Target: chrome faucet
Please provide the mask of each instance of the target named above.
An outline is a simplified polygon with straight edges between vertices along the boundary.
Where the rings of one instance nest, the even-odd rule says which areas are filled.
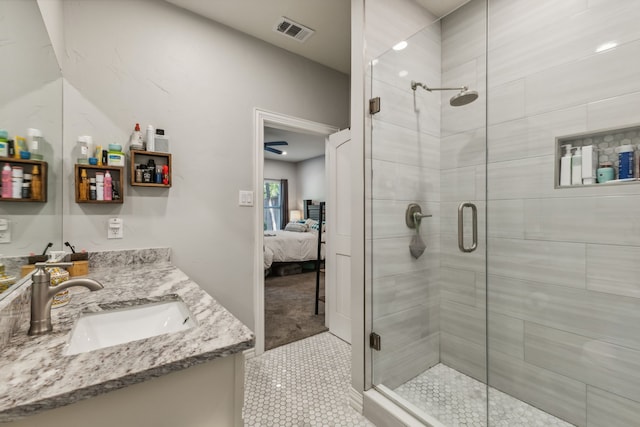
[[[49,267],[70,267],[74,263],[66,262],[61,262],[57,263],[35,263],[36,270],[32,276],[31,307],[31,313],[30,328],[27,335],[40,335],[48,333],[52,331],[51,315],[51,308],[54,296],[58,293],[68,288],[75,286],[83,286],[92,291],[103,289],[103,285],[92,279],[85,278],[71,279],[63,282],[55,286],[50,286],[51,274],[45,269]]]

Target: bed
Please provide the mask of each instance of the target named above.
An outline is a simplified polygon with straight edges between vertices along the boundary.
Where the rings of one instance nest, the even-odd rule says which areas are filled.
[[[297,231],[277,230],[264,232],[264,265],[265,275],[267,275],[273,263],[297,263],[311,261],[315,261],[316,283],[315,315],[318,315],[318,301],[322,300],[319,295],[321,262],[325,257],[325,202],[314,203],[310,200],[304,200],[303,205],[306,219],[311,219],[305,224],[313,226],[307,231]],[[289,223],[286,228],[296,229],[295,224],[291,228]],[[301,224],[300,230],[304,229]]]

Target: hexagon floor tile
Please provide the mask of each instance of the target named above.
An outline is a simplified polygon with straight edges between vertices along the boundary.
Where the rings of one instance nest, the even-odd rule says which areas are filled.
[[[245,426],[265,427],[270,426],[284,427],[313,426],[374,426],[349,406],[351,349],[349,344],[326,332],[268,351],[257,357],[247,360],[245,366],[245,399],[243,413]]]
[[[438,364],[393,390],[401,397],[448,426],[483,427],[487,426],[486,415],[487,408],[485,384],[442,364]],[[509,427],[568,427],[572,425],[496,389],[490,387],[489,394],[490,426]]]

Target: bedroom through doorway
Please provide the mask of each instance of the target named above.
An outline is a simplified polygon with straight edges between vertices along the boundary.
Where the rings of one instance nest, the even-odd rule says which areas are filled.
[[[325,318],[324,244],[325,238],[321,224],[326,223],[325,201],[327,194],[327,181],[325,161],[325,136],[311,133],[265,126],[264,132],[263,189],[262,193],[264,226],[263,234],[264,282],[265,350],[275,348],[328,330]],[[316,301],[316,290],[319,296]]]

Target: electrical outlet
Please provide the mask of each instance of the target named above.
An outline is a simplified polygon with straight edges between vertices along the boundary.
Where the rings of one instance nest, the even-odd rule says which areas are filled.
[[[8,220],[4,219],[0,219],[0,243],[10,243],[11,241],[11,235]]]
[[[123,220],[119,218],[110,218],[108,222],[108,234],[107,239],[123,239]]]

